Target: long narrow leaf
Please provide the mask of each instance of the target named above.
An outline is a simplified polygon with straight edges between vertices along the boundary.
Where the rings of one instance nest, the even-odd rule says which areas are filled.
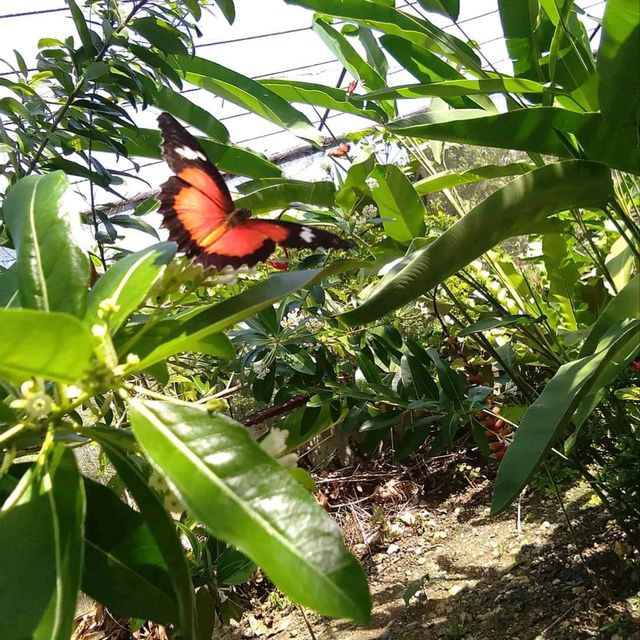
[[[525,234],[541,221],[554,213],[575,207],[601,207],[612,195],[613,191],[610,173],[604,165],[583,161],[568,161],[544,166],[516,179],[490,196],[430,244],[412,253],[401,263],[395,266],[375,288],[363,305],[339,317],[351,326],[381,317],[390,311],[407,303],[434,287],[461,268],[508,237]]]

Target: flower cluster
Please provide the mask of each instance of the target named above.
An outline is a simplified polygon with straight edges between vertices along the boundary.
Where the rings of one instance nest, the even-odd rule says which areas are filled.
[[[379,183],[378,182],[375,178],[370,177],[365,180],[367,187],[371,190],[377,189],[379,187]]]
[[[148,486],[162,497],[165,510],[171,513],[181,513],[184,511],[184,507],[179,499],[170,488],[165,480],[157,471],[153,470],[148,479]]]
[[[257,379],[261,380],[265,379],[269,371],[269,366],[264,360],[260,360],[253,363],[252,365],[252,369]]]
[[[306,320],[305,327],[310,333],[316,333],[323,328],[323,324],[321,319],[317,317],[311,317]]]
[[[48,416],[53,410],[57,408],[52,397],[47,394],[45,390],[32,380],[23,383],[21,387],[21,392],[22,398],[12,401],[10,405],[13,409],[23,410],[30,420],[38,420]]]
[[[366,220],[374,218],[378,216],[378,207],[372,204],[368,204],[363,207],[362,211],[362,215]]]
[[[303,320],[301,316],[301,309],[298,307],[288,312],[286,316],[282,319],[280,324],[282,328],[287,329],[294,330],[300,325]]]

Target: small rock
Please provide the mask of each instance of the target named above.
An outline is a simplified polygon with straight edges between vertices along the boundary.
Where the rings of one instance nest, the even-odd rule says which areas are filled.
[[[290,631],[290,637],[292,638],[297,637],[299,633],[298,630],[294,629]]]
[[[453,585],[448,591],[449,595],[454,596],[464,589],[464,585]]]
[[[551,524],[549,521],[545,521],[541,524],[540,528],[543,529],[550,529],[552,525]]]
[[[421,566],[425,564],[426,564],[427,561],[426,558],[422,557],[417,560],[417,564]]]
[[[436,528],[438,525],[437,521],[433,519],[429,519],[426,524],[430,527],[432,528]]]
[[[414,526],[416,522],[416,518],[414,514],[408,511],[404,511],[397,517],[401,522],[408,526]]]
[[[435,538],[442,539],[446,539],[448,535],[446,531],[437,531],[434,535]]]
[[[399,545],[395,544],[390,544],[387,549],[387,554],[390,555],[397,553],[400,549]]]

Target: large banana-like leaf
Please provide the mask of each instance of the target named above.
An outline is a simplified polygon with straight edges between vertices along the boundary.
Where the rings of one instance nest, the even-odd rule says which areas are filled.
[[[640,79],[638,71],[640,67],[640,4],[635,0],[608,0],[605,11],[602,37],[597,58],[597,67],[599,82],[599,96],[602,113],[605,120],[618,126],[637,128],[640,122]]]
[[[553,107],[534,107],[497,114],[476,110],[436,111],[409,117],[391,122],[386,125],[387,130],[403,136],[519,150],[552,155],[566,158],[577,157],[581,154],[591,160],[604,163],[610,167],[640,175],[640,148],[635,137],[630,135],[628,130],[608,125],[599,113],[581,113]]]
[[[444,31],[428,21],[398,10],[393,7],[371,0],[285,0],[287,3],[305,7],[321,13],[330,15],[378,30],[384,33],[404,37],[436,53],[443,54],[452,61],[470,69],[480,69],[480,60],[469,45]]]
[[[519,177],[487,198],[432,243],[410,254],[390,271],[374,289],[363,305],[339,317],[346,323],[352,325],[370,322],[407,303],[426,292],[508,237],[529,233],[535,226],[552,214],[575,207],[599,207],[612,197],[613,191],[610,173],[604,165],[585,161],[567,161],[544,166]]]

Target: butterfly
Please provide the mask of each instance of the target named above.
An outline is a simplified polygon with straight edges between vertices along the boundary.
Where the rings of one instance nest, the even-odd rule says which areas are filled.
[[[348,249],[352,244],[327,231],[293,222],[253,218],[248,209],[236,209],[226,184],[221,175],[194,137],[169,113],[162,113],[158,119],[162,140],[162,156],[174,174],[161,187],[159,211],[163,217],[162,225],[169,230],[169,238],[177,243],[179,250],[204,265],[221,270],[227,267],[235,269],[243,265],[250,267],[268,258],[278,245],[288,248],[307,248]]]

